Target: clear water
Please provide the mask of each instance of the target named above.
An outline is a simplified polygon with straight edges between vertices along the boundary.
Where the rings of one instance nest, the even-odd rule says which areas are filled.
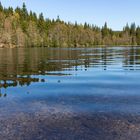
[[[98,48],[40,48],[0,49],[0,115],[5,114],[22,111],[23,112],[33,112],[53,107],[53,108],[60,112],[68,111],[77,112],[108,112],[131,113],[140,113],[140,47],[105,47],[101,48],[97,47]]]

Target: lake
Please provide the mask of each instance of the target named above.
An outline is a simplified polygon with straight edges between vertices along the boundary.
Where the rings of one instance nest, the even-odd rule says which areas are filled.
[[[95,47],[93,48],[28,48],[0,49],[0,119],[2,123],[1,130],[1,134],[0,138],[10,137],[12,136],[16,138],[21,137],[28,139],[41,139],[45,138],[52,139],[103,139],[112,139],[115,135],[116,139],[126,138],[131,139],[138,138],[140,125],[140,47]],[[132,131],[132,124],[135,128]]]

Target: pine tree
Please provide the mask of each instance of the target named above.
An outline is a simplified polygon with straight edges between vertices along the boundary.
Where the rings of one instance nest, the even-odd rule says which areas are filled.
[[[3,7],[0,1],[0,12],[4,11],[3,10]]]
[[[137,45],[140,45],[140,27],[138,26],[136,30],[136,37]]]
[[[125,27],[123,29],[124,32],[130,33],[130,28],[128,22]]]
[[[45,22],[44,18],[43,13],[40,13],[39,16],[38,22],[38,26],[40,30],[40,32],[43,32],[45,29]]]
[[[87,29],[88,27],[88,25],[85,21],[84,25],[84,29]]]
[[[61,22],[59,15],[58,14],[56,21],[57,22]]]
[[[136,45],[136,27],[135,23],[132,23],[130,29],[130,33],[132,40],[132,45]]]
[[[78,26],[78,24],[76,20],[74,26],[76,29]]]
[[[109,35],[109,30],[107,24],[107,23],[106,21],[101,31],[102,32],[102,36],[103,38]]]
[[[135,36],[136,31],[136,27],[135,23],[132,23],[130,29],[130,35]]]
[[[27,19],[28,13],[25,3],[23,3],[22,10],[22,17],[24,20]]]

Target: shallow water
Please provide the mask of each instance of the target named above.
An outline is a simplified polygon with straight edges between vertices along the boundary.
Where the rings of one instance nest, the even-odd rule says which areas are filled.
[[[56,110],[56,112],[63,112],[96,113],[111,113],[140,114],[140,47],[105,47],[101,48],[97,47],[98,48],[35,48],[5,49],[0,49],[0,93],[0,115],[2,116],[6,114],[9,115],[19,112],[25,112],[30,113],[45,109],[52,108]]]

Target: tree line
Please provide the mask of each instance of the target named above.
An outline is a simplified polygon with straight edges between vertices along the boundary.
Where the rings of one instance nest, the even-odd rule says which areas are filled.
[[[44,18],[43,13],[40,13],[38,16],[35,12],[29,11],[27,9],[25,3],[23,3],[22,8],[18,7],[14,9],[12,7],[4,8],[0,2],[0,47],[32,47],[36,46],[41,47],[39,46],[50,47],[87,47],[97,45],[140,45],[140,27],[135,25],[135,22],[130,25],[126,24],[122,31],[114,31],[106,25],[108,24],[106,22],[103,27],[97,27],[99,26],[89,24],[85,22],[84,24],[78,24],[77,22],[73,23],[67,22],[62,21],[58,15],[57,19],[49,19]]]

